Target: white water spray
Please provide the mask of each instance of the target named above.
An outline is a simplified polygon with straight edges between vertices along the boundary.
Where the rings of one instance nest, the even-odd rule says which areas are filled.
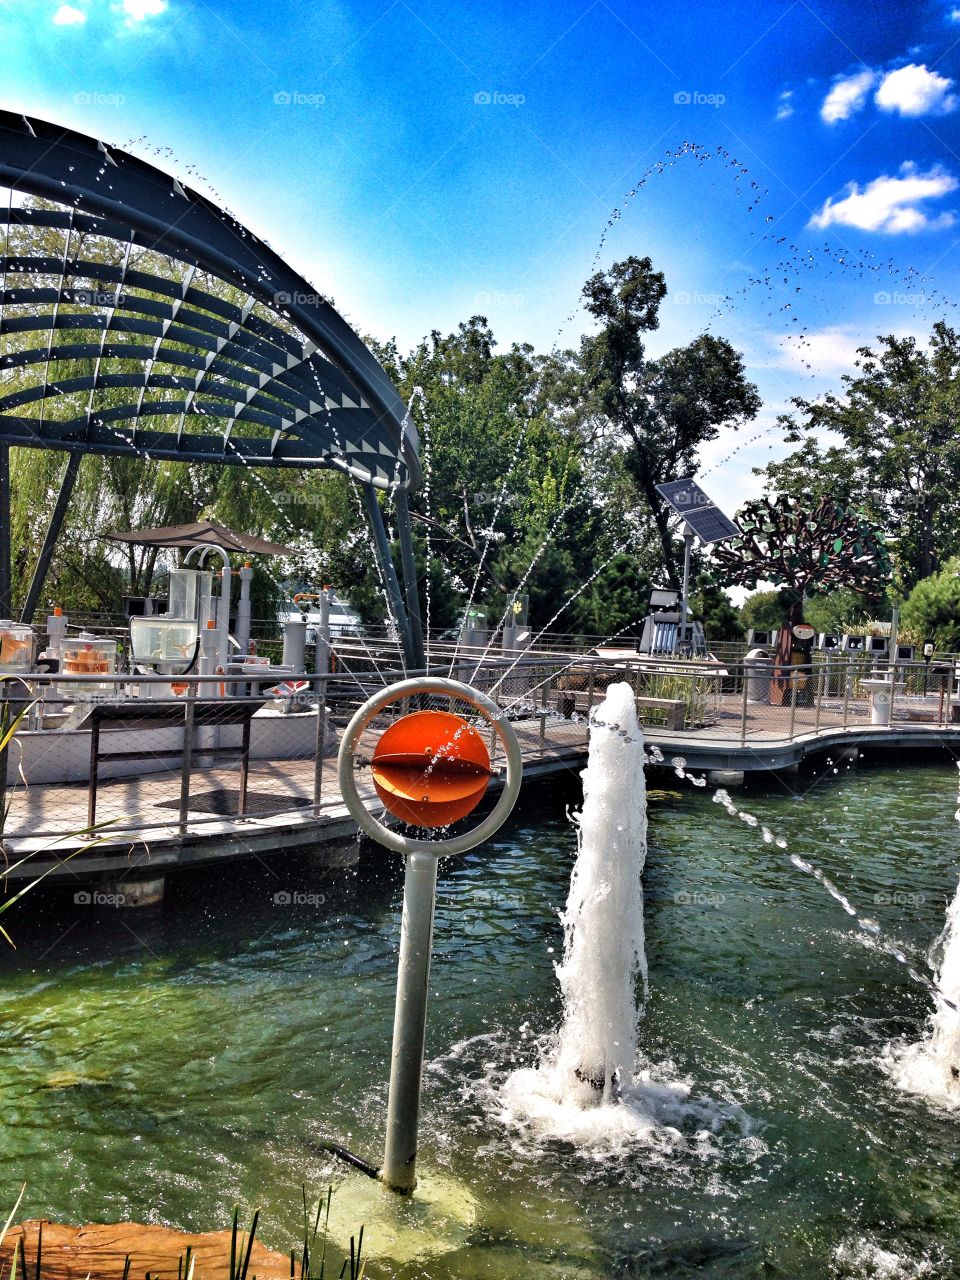
[[[562,920],[565,934],[564,957],[557,970],[564,1006],[564,1017],[557,1041],[556,1062],[560,1074],[601,1089],[606,1102],[632,1081],[638,1038],[637,981],[647,984],[642,877],[645,862],[647,827],[643,740],[636,714],[633,690],[626,682],[611,686],[591,729],[588,765],[583,775],[584,806],[576,819],[579,851]]]
[[[938,995],[937,1004],[924,1037],[917,1043],[889,1046],[885,1054],[886,1064],[895,1083],[905,1091],[923,1096],[936,1103],[953,1108],[960,1108],[960,884],[947,910],[945,927],[931,949],[937,964],[935,980]],[[960,807],[955,816],[960,822]]]
[[[564,955],[557,969],[564,1009],[561,1028],[542,1043],[540,1065],[512,1072],[499,1092],[503,1118],[541,1135],[565,1139],[585,1148],[608,1149],[635,1142],[667,1149],[685,1145],[692,1125],[699,1143],[730,1119],[730,1110],[705,1099],[692,1098],[689,1083],[677,1078],[670,1063],[653,1068],[638,1050],[639,986],[647,987],[642,876],[646,855],[645,753],[631,685],[613,684],[592,716],[588,764],[583,774],[584,804],[577,818],[578,854],[564,913]]]

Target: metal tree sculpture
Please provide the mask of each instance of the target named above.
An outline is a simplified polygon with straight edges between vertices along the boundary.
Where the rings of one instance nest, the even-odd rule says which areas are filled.
[[[751,501],[742,508],[736,519],[743,536],[715,545],[713,557],[727,583],[755,589],[761,581],[770,581],[781,587],[789,627],[801,621],[803,595],[824,593],[843,586],[863,593],[877,587],[891,576],[891,562],[880,533],[856,511],[840,506],[823,497],[815,506],[788,495]]]

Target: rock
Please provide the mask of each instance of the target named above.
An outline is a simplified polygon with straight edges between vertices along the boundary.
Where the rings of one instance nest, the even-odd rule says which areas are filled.
[[[41,1268],[41,1280],[107,1280],[122,1280],[126,1255],[131,1255],[130,1280],[141,1280],[148,1272],[165,1280],[177,1280],[178,1264],[189,1246],[196,1258],[194,1273],[196,1280],[229,1280],[231,1231],[191,1234],[160,1226],[127,1223],[68,1226],[43,1221]],[[34,1276],[40,1220],[31,1220],[10,1228],[0,1248],[0,1273],[9,1274],[12,1257],[19,1240],[23,1240],[29,1276]],[[251,1280],[290,1280],[290,1257],[269,1250],[255,1239],[248,1274]],[[242,1238],[244,1251],[247,1237],[245,1232]]]

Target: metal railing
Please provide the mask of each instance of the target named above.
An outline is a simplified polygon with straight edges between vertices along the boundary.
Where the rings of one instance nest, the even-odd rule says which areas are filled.
[[[259,826],[278,826],[343,817],[333,759],[340,732],[361,702],[402,673],[362,650],[357,654],[341,653],[338,670],[302,676],[303,687],[284,696],[267,691],[277,678],[229,675],[222,697],[220,676],[195,675],[176,677],[129,675],[70,676],[59,691],[56,676],[0,680],[0,721],[27,711],[6,752],[0,752],[0,782],[8,807],[3,837],[12,842],[76,836],[95,821],[105,839],[185,839]],[[739,746],[789,742],[805,735],[870,726],[878,732],[910,725],[960,729],[960,701],[955,664],[902,663],[877,668],[867,658],[818,660],[771,681],[769,670],[749,663],[627,657],[614,662],[586,655],[523,654],[482,658],[482,650],[459,652],[451,674],[493,696],[520,733],[526,762],[558,762],[583,756],[591,717],[611,682],[628,681],[635,692],[639,717],[650,739],[681,747],[694,741]],[[452,652],[430,674],[448,674]],[[85,684],[98,691],[82,697]]]

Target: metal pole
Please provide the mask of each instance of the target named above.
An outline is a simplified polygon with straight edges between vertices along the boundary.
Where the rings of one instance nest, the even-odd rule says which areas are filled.
[[[415,557],[407,493],[399,488],[394,497],[400,545],[406,610],[412,644],[413,664],[416,669],[426,669],[424,646]]]
[[[684,557],[681,602],[681,617],[682,637],[686,635],[685,629],[688,621],[689,609],[689,586],[692,546],[694,541],[694,534],[688,525],[684,525]]]
[[[61,531],[67,508],[77,477],[82,456],[79,452],[70,452],[67,464],[61,483],[60,490],[52,514],[20,617],[21,622],[31,623],[34,615],[57,541]]]
[[[9,454],[9,445],[2,443],[0,447],[0,618],[11,618],[12,613],[11,540],[10,477]]]
[[[892,610],[891,630],[889,644],[890,651],[889,656],[889,660],[891,664],[895,664],[896,660],[899,626],[899,604],[894,604]]]
[[[375,552],[382,572],[390,611],[394,616],[399,632],[400,641],[406,662],[416,670],[416,664],[407,614],[393,562],[380,508],[372,485],[361,484],[361,490],[364,505],[373,536]]]
[[[239,646],[239,653],[241,657],[246,656],[249,651],[249,645],[251,629],[251,586],[253,575],[253,570],[250,561],[245,561],[238,574],[240,582],[240,596],[237,609],[236,636]]]
[[[393,1190],[409,1194],[416,1186],[417,1131],[419,1115],[438,860],[434,854],[412,853],[406,856],[406,863],[399,963],[384,1159],[381,1174],[382,1181]]]

